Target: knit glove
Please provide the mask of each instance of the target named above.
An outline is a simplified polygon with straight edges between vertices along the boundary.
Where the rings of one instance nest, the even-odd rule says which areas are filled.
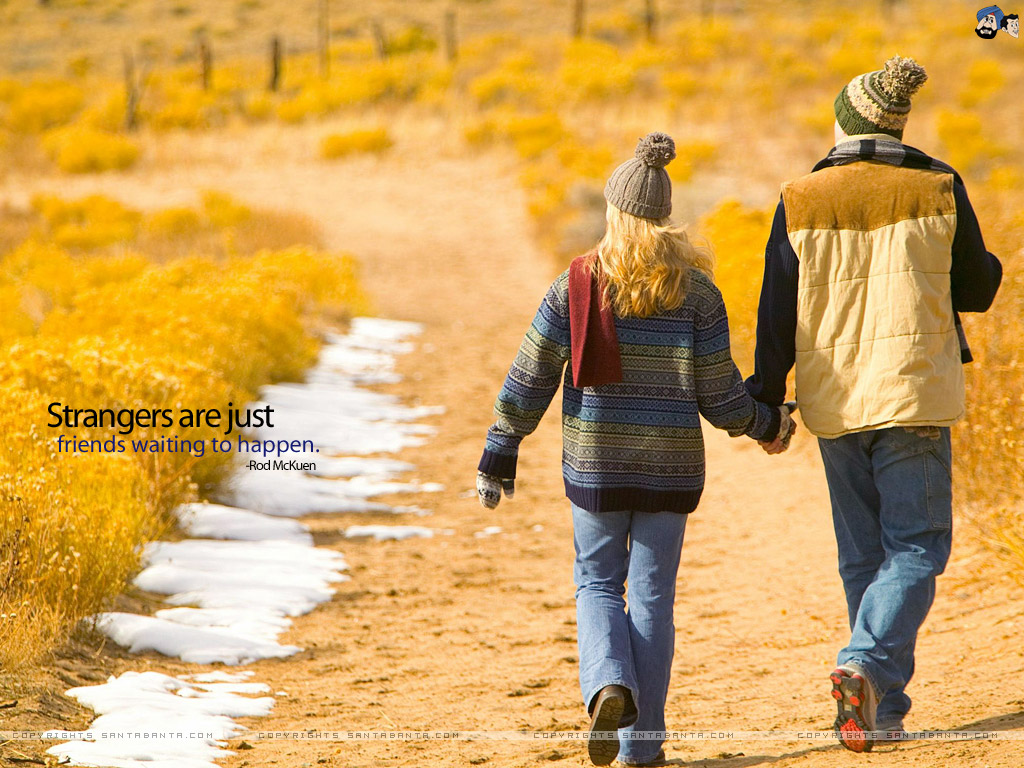
[[[501,478],[478,471],[477,476],[477,489],[480,502],[483,507],[493,509],[497,507],[503,490],[508,499],[514,497],[514,479]]]
[[[778,436],[781,441],[784,450],[789,448],[790,443],[792,436],[796,430],[796,423],[790,414],[795,410],[796,404],[788,402],[780,407],[781,417],[780,431]]]

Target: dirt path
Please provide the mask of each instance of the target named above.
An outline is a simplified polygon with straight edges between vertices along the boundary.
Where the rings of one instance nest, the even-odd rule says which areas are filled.
[[[346,515],[310,519],[320,544],[344,551],[353,575],[331,602],[299,620],[283,639],[308,649],[294,658],[252,665],[260,679],[285,692],[272,715],[251,724],[260,730],[439,729],[571,729],[585,725],[577,684],[570,517],[561,487],[558,397],[537,433],[523,443],[517,499],[488,512],[469,494],[494,397],[537,304],[557,269],[530,241],[522,197],[511,173],[452,156],[423,161],[425,147],[379,160],[365,158],[330,166],[300,155],[282,156],[272,172],[224,159],[223,167],[143,172],[118,180],[80,180],[67,194],[96,188],[139,204],[154,204],[177,191],[216,186],[254,204],[304,212],[321,224],[327,246],[359,255],[365,284],[380,316],[423,322],[426,329],[415,351],[398,362],[406,380],[392,389],[412,401],[447,406],[431,444],[400,455],[418,466],[420,479],[444,483],[446,491],[418,500],[434,514],[418,519]],[[825,678],[847,633],[821,464],[810,439],[783,458],[768,458],[751,442],[708,431],[709,490],[688,528],[679,577],[676,656],[668,707],[669,728],[691,730],[828,729],[834,714]],[[1021,690],[1023,608],[1018,589],[972,540],[972,528],[961,523],[951,564],[920,642],[910,728],[1024,729],[1024,694]],[[585,750],[576,744],[484,741],[369,744],[304,741],[250,741],[254,747],[225,762],[228,766],[526,765],[587,765]],[[736,768],[766,764],[782,766],[883,765],[1006,767],[1024,764],[1024,743],[908,744],[860,758],[835,746],[778,742],[695,741],[666,745],[673,764]],[[383,543],[340,540],[338,529],[364,522],[406,522],[456,530],[451,536]],[[119,662],[136,670],[148,664],[172,673],[180,666],[153,655]],[[503,527],[500,535],[473,536],[491,524]]]

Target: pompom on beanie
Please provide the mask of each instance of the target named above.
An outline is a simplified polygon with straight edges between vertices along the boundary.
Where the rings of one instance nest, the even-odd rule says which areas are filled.
[[[623,163],[611,174],[604,191],[605,199],[615,207],[634,216],[650,219],[661,219],[669,216],[671,212],[671,181],[664,167],[676,157],[674,140],[666,134],[654,131],[638,141],[634,158]]]
[[[928,79],[924,69],[912,59],[894,56],[885,63],[883,70],[866,73],[854,78],[841,90],[834,103],[836,119],[843,131],[850,136],[869,133],[885,133],[901,140],[911,107],[910,99]]]

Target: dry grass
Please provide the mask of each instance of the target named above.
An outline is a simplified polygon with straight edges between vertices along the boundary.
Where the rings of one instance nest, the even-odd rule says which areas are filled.
[[[362,308],[351,259],[292,243],[285,250],[252,250],[279,243],[284,234],[309,238],[308,226],[300,220],[270,219],[282,225],[267,239],[250,222],[267,218],[212,192],[197,211],[165,211],[147,216],[99,196],[71,202],[49,197],[36,199],[34,217],[16,216],[11,225],[27,236],[0,259],[0,291],[6,310],[0,329],[5,365],[0,373],[0,404],[5,412],[0,463],[0,667],[8,669],[34,661],[63,639],[79,619],[100,609],[121,590],[137,568],[139,545],[169,526],[168,509],[221,479],[230,455],[205,451],[202,460],[190,453],[134,453],[127,437],[125,452],[60,454],[55,443],[58,436],[107,441],[121,436],[109,428],[50,428],[50,402],[78,408],[142,409],[216,407],[248,401],[263,382],[298,377],[314,358],[316,343],[309,329],[319,314]],[[178,437],[207,442],[219,431],[208,427],[136,428],[130,438]],[[232,243],[207,255],[192,255],[218,239]],[[142,248],[160,243],[152,259]],[[253,249],[239,251],[239,238]]]

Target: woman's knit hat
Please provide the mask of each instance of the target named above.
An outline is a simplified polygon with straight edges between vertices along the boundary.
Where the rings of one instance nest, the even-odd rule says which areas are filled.
[[[867,73],[854,78],[848,85],[841,90],[834,103],[836,119],[843,131],[850,136],[868,133],[885,133],[901,140],[911,106],[910,97],[917,92],[927,79],[926,71],[912,59],[894,56],[885,63],[883,70]]]
[[[641,218],[658,219],[668,217],[671,212],[671,181],[664,167],[676,156],[674,140],[664,133],[654,132],[639,140],[634,157],[620,165],[611,175],[604,190],[605,199],[618,209]]]

